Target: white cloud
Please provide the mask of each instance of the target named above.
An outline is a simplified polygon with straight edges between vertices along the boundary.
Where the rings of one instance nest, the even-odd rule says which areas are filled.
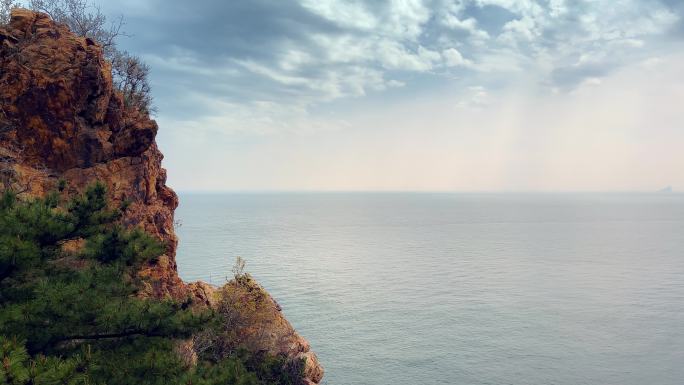
[[[486,88],[482,86],[469,86],[461,96],[461,100],[457,102],[457,106],[471,109],[480,110],[486,107],[490,104],[491,100],[490,95]]]
[[[386,77],[389,71],[403,71],[423,73],[456,73],[470,67],[488,76],[524,71],[529,75],[536,73],[540,82],[555,82],[557,70],[561,68],[566,73],[563,78],[565,88],[577,78],[575,85],[580,85],[584,71],[590,77],[602,67],[608,67],[617,55],[645,48],[649,36],[660,34],[677,19],[673,13],[660,5],[645,7],[637,0],[626,0],[611,4],[592,2],[580,8],[565,0],[534,1],[530,0],[467,0],[455,2],[442,0],[390,0],[380,3],[357,0],[300,0],[304,8],[344,28],[334,33],[315,31],[304,45],[289,41],[290,48],[276,51],[276,66],[245,59],[239,63],[253,73],[266,77],[284,86],[304,88],[311,91],[313,101],[365,95],[370,91],[396,88]],[[480,24],[485,22],[468,13],[468,7],[483,7],[489,5],[504,7],[516,17],[498,26],[501,32],[493,40]],[[467,32],[466,38],[449,37],[448,31]],[[393,79],[403,85],[411,85],[400,79]],[[573,73],[566,69],[576,67]]]
[[[542,35],[542,30],[533,17],[525,16],[524,17],[507,22],[503,27],[503,32],[499,37],[500,40],[507,43],[515,45],[520,41],[533,42]]]
[[[479,28],[477,20],[473,17],[463,16],[462,14],[465,8],[464,2],[445,2],[436,12],[441,25],[448,29],[464,31],[470,35],[471,43],[477,44],[481,44],[490,38],[489,33],[484,30]]]
[[[462,55],[457,49],[453,48],[448,48],[442,52],[442,56],[443,56],[445,60],[445,64],[449,67],[468,66],[473,65],[469,60],[465,59]]]
[[[198,136],[210,137],[227,132],[240,132],[264,135],[287,132],[301,134],[320,131],[329,131],[347,128],[349,123],[341,119],[321,119],[312,117],[308,110],[308,104],[296,102],[287,105],[267,100],[257,100],[246,103],[228,102],[207,97],[200,94],[192,94],[191,98],[204,105],[212,112],[189,120],[183,120],[167,121],[162,118],[160,123],[169,128],[178,127],[193,133],[193,137]]]
[[[471,31],[477,29],[477,21],[473,17],[462,20],[450,13],[444,16],[444,25],[450,28],[459,29],[467,31]]]
[[[581,82],[580,88],[584,86],[588,86],[593,87],[599,86],[602,84],[602,80],[599,78],[593,77],[585,79],[582,83]]]
[[[684,164],[677,147],[682,143],[681,114],[676,102],[684,96],[681,72],[684,58],[671,59],[672,52],[682,51],[681,8],[661,1],[637,0],[600,1],[591,0],[301,0],[299,5],[286,1],[207,1],[201,8],[184,1],[150,0],[141,6],[126,0],[132,7],[129,26],[139,25],[136,38],[122,40],[124,48],[143,55],[152,67],[152,78],[160,110],[160,146],[175,156],[164,160],[181,187],[214,186],[218,188],[406,188],[417,189],[610,188],[672,184]],[[98,0],[116,14],[123,10],[103,1]],[[616,150],[606,157],[606,146]]]
[[[295,0],[300,4],[259,2],[248,2],[236,7],[227,2],[217,6],[230,21],[215,27],[218,32],[183,41],[188,34],[175,34],[173,39],[157,40],[167,45],[149,45],[141,50],[154,68],[169,76],[185,79],[183,87],[188,88],[193,79],[203,81],[205,90],[222,99],[222,93],[230,93],[226,100],[263,112],[254,102],[276,103],[284,108],[294,104],[305,111],[341,98],[356,98],[382,91],[408,95],[412,93],[396,91],[399,87],[420,89],[435,82],[436,77],[456,88],[471,84],[483,84],[488,89],[468,90],[474,105],[481,105],[503,88],[527,82],[531,88],[539,85],[563,93],[594,83],[627,63],[639,63],[649,58],[661,56],[666,51],[663,37],[681,18],[673,9],[658,1],[637,0],[603,1],[528,0]],[[176,28],[179,10],[188,5],[172,1],[174,13],[166,16],[167,28]],[[160,12],[172,12],[161,6],[163,0],[149,0],[159,11],[146,16],[157,23]],[[193,18],[202,20],[214,14],[198,9]],[[178,106],[169,96],[161,95],[159,104]],[[166,36],[160,28],[160,33],[140,34],[144,38]],[[170,89],[169,82],[157,77],[153,71],[153,79]],[[246,19],[254,15],[266,25],[258,25]],[[136,5],[132,13],[138,18],[146,17]],[[226,12],[254,7],[253,12]]]
[[[386,16],[383,22],[384,27],[380,29],[392,36],[407,39],[416,40],[423,32],[423,26],[430,18],[431,12],[425,1],[421,0],[390,0],[389,4],[389,8],[386,12]]]
[[[301,0],[301,4],[315,13],[341,26],[371,32],[385,36],[404,39],[416,39],[423,32],[423,26],[429,19],[431,15],[430,8],[421,0],[391,0],[384,4],[385,9],[381,12],[372,11],[370,6],[363,1],[331,0]]]
[[[567,5],[565,0],[550,0],[548,4],[548,5],[550,9],[550,16],[556,18],[554,17],[559,17],[564,15],[568,13],[568,10]]]
[[[411,49],[401,41],[387,38],[367,37],[361,37],[350,35],[333,36],[323,35],[317,35],[312,38],[320,48],[327,56],[323,59],[330,63],[337,63],[351,65],[356,64],[374,67],[375,66],[390,70],[399,70],[423,72],[433,69],[435,64],[440,61],[441,57],[440,53],[420,45],[415,49]]]
[[[308,80],[306,77],[290,75],[255,61],[249,60],[238,60],[236,62],[248,70],[255,74],[261,75],[277,82],[283,85],[294,86],[308,86]]]
[[[279,65],[282,69],[290,71],[295,70],[302,67],[302,66],[309,65],[315,62],[315,60],[312,55],[308,52],[298,49],[289,49],[280,59]]]
[[[301,4],[305,7],[325,18],[335,23],[345,27],[349,27],[362,30],[371,30],[377,27],[379,23],[378,19],[367,9],[363,2],[359,1],[316,0],[301,0]]]

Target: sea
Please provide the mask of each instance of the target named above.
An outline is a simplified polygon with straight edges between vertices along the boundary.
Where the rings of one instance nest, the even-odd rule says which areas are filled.
[[[247,270],[275,297],[290,322],[310,343],[325,368],[324,385],[422,385],[452,384],[475,385],[684,385],[684,194],[672,193],[302,193],[280,193],[182,193],[176,215],[180,240],[177,259],[180,276],[187,281],[203,280],[219,286],[225,282],[237,255],[247,260]]]

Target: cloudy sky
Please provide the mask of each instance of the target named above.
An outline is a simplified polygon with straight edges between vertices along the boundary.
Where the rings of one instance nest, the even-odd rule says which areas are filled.
[[[517,191],[656,190],[670,185],[684,189],[684,40],[684,3],[680,0],[201,0],[129,0],[100,2],[107,15],[124,15],[129,36],[119,45],[149,62],[160,127],[159,139],[172,187],[181,190],[390,190]]]

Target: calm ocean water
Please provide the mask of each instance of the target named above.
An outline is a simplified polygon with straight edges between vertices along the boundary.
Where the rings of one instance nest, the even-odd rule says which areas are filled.
[[[186,280],[206,280],[219,285],[229,273],[236,255],[246,258],[248,270],[271,292],[297,330],[310,341],[326,369],[326,385],[424,385],[437,384],[684,385],[684,194],[435,194],[391,193],[287,193],[237,194],[181,194],[178,263],[181,276]]]

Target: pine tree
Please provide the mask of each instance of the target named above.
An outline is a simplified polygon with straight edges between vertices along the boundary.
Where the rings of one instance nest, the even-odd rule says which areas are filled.
[[[110,208],[104,185],[97,183],[87,189],[84,194],[65,202],[59,191],[38,199],[21,200],[9,190],[0,195],[0,384],[22,385],[47,384],[171,384],[196,385],[225,384],[258,385],[297,384],[301,375],[299,369],[286,362],[285,358],[250,354],[244,351],[217,360],[202,356],[196,368],[188,368],[174,351],[175,343],[226,322],[212,311],[192,311],[189,301],[142,299],[138,294],[141,283],[137,273],[143,265],[152,261],[164,252],[164,245],[138,229],[125,229],[118,222],[127,207]],[[76,251],[68,251],[62,246],[74,240],[86,245]]]

